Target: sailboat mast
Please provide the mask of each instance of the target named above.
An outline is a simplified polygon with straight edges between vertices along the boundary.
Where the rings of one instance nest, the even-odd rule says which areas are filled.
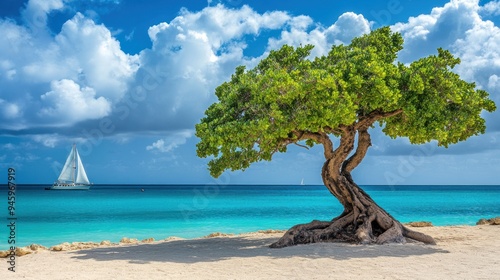
[[[76,144],[73,144],[73,175],[72,173],[73,177],[73,183],[77,182],[76,181],[76,161],[77,157],[76,154]]]

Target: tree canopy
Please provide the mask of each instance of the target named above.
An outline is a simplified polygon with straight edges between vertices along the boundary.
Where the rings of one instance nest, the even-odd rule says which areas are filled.
[[[328,143],[322,137],[336,136],[341,138],[346,128],[352,128],[357,131],[365,131],[377,122],[383,127],[382,131],[391,138],[408,137],[412,144],[422,144],[436,139],[439,146],[446,146],[485,132],[485,120],[480,116],[483,110],[491,112],[496,109],[494,102],[490,100],[487,92],[476,88],[475,84],[463,80],[451,70],[461,61],[446,50],[438,49],[437,54],[422,58],[408,65],[397,62],[397,54],[403,47],[403,36],[384,27],[352,40],[349,45],[334,45],[327,55],[312,60],[308,58],[313,45],[294,47],[285,45],[278,50],[271,51],[255,68],[248,70],[243,66],[237,67],[231,79],[216,88],[217,101],[207,109],[204,117],[196,127],[196,134],[201,140],[197,145],[197,154],[201,157],[213,157],[208,164],[211,175],[217,178],[225,170],[243,170],[254,162],[271,159],[276,152],[286,152],[288,145],[302,141],[309,146]],[[325,158],[333,156],[325,149]]]

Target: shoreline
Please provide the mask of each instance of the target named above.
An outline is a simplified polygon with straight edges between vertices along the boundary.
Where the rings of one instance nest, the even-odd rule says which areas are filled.
[[[174,236],[170,236],[166,238],[157,240],[153,238],[148,238],[140,240],[136,238],[123,237],[119,242],[112,242],[108,240],[104,240],[100,242],[84,241],[64,242],[49,247],[39,244],[33,243],[29,245],[20,247],[16,247],[16,256],[20,257],[31,254],[36,254],[46,252],[61,252],[68,251],[66,252],[90,249],[135,245],[148,244],[158,244],[163,242],[187,240],[197,240],[214,238],[219,237],[240,237],[260,235],[277,234],[283,235],[287,230],[279,230],[269,229],[267,230],[260,230],[253,232],[249,232],[236,234],[230,233],[214,232],[204,236],[193,238],[185,238]],[[10,250],[0,250],[0,259],[9,257]]]
[[[119,242],[112,242],[109,240],[103,240],[99,242],[87,241],[82,241],[64,242],[48,247],[41,244],[32,243],[31,245],[16,247],[16,256],[19,257],[31,254],[35,254],[46,251],[52,251],[56,252],[65,251],[74,251],[88,249],[92,249],[104,247],[110,247],[147,244],[155,244],[177,240],[197,240],[218,237],[240,237],[260,235],[279,234],[279,238],[288,230],[282,230],[268,229],[266,230],[260,230],[252,232],[236,233],[237,234],[232,233],[214,232],[204,236],[192,238],[186,238],[175,236],[170,236],[163,239],[147,238],[140,240],[136,238],[122,237]],[[404,223],[402,224],[408,227],[413,228],[418,231],[422,228],[430,227],[433,228],[439,228],[472,227],[490,225],[500,225],[500,217],[496,217],[489,219],[481,219],[474,225],[462,225],[440,226],[435,226],[430,222],[425,221]],[[6,249],[7,250],[0,250],[0,259],[9,257],[10,250]]]
[[[500,273],[500,260],[498,256],[500,249],[500,226],[490,225],[456,226],[423,227],[416,230],[431,235],[436,239],[438,245],[425,245],[417,243],[378,245],[355,245],[343,243],[320,243],[288,247],[280,249],[272,249],[267,246],[282,236],[281,232],[262,233],[257,232],[239,235],[216,234],[208,238],[162,240],[149,243],[131,244],[67,251],[42,251],[17,258],[15,277],[26,279],[206,279],[325,279],[333,278],[340,279],[352,278],[389,279],[495,279]],[[4,262],[0,274],[0,279],[12,279],[12,272],[7,270],[8,263]]]

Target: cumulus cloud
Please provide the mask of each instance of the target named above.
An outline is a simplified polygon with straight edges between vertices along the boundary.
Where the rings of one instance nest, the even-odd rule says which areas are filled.
[[[229,9],[220,4],[197,12],[182,10],[178,16],[169,22],[162,22],[150,27],[148,33],[153,47],[141,51],[139,55],[140,66],[131,87],[122,101],[115,106],[115,113],[112,117],[118,131],[131,130],[154,131],[174,131],[180,129],[191,129],[202,116],[204,111],[214,100],[214,88],[229,78],[236,66],[248,63],[242,52],[247,46],[244,36],[258,36],[262,30],[280,28],[293,18],[284,12],[271,12],[259,14],[247,6],[237,9]]]
[[[121,51],[119,42],[111,36],[110,32],[104,25],[98,25],[93,21],[86,18],[78,12],[74,17],[63,24],[61,31],[46,45],[41,44],[38,37],[31,37],[26,41],[27,47],[21,51],[27,54],[29,49],[35,47],[34,56],[16,61],[17,66],[21,69],[26,80],[45,83],[64,78],[71,79],[82,84],[92,86],[100,95],[116,100],[122,97],[127,88],[127,83],[133,76],[138,66],[136,57],[127,55]]]
[[[211,48],[219,48],[224,44],[239,38],[247,34],[252,34],[257,35],[262,29],[277,29],[282,27],[284,23],[288,22],[292,18],[285,12],[277,11],[260,14],[255,11],[246,5],[239,9],[229,9],[220,4],[213,7],[208,7],[198,12],[191,12],[185,9],[181,11],[180,15],[174,19],[169,23],[163,22],[149,28],[148,33],[153,42],[160,48],[169,43],[166,39],[179,39],[178,35],[186,35],[191,31],[199,32],[200,35],[205,37]],[[163,37],[163,40],[157,42],[158,36]]]
[[[288,29],[283,30],[279,38],[269,38],[268,50],[277,49],[286,44],[294,46],[309,44],[316,46],[311,53],[311,57],[315,57],[327,54],[333,44],[349,44],[353,38],[370,32],[370,25],[368,21],[364,16],[350,12],[346,12],[340,16],[334,24],[328,27],[324,27],[320,25],[315,26],[311,18],[306,16],[300,16],[291,21]]]
[[[167,22],[161,22],[150,27],[148,31],[152,46],[136,55],[125,54],[109,29],[78,12],[63,24],[59,33],[52,35],[46,32],[34,32],[28,24],[20,25],[9,19],[0,20],[0,35],[9,39],[0,42],[0,84],[1,98],[4,105],[0,117],[18,125],[0,124],[0,129],[7,131],[14,129],[33,130],[49,133],[55,127],[59,127],[58,133],[77,133],[79,128],[96,127],[101,118],[108,117],[115,128],[113,133],[171,131],[182,129],[192,129],[210,103],[215,101],[213,92],[218,85],[227,80],[234,71],[235,67],[242,64],[251,67],[270,50],[285,44],[295,45],[315,44],[313,56],[326,54],[332,43],[347,43],[353,37],[369,31],[369,24],[363,16],[352,13],[344,13],[333,26],[325,27],[317,24],[308,16],[294,16],[282,11],[259,13],[246,5],[239,8],[229,8],[217,3],[194,13],[183,8],[177,17]],[[46,26],[46,18],[52,11],[65,8],[62,0],[41,1],[30,0],[22,14],[26,20],[36,14],[44,16],[38,22]],[[278,38],[269,38],[267,50],[259,57],[246,57],[243,51],[265,30],[282,30]]]
[[[0,40],[0,130],[7,132],[22,129],[39,133],[67,133],[77,137],[82,130],[96,129],[104,116],[113,126],[112,135],[127,135],[131,132],[156,133],[173,133],[174,139],[163,138],[148,146],[148,150],[169,151],[189,137],[176,132],[189,130],[198,122],[206,108],[215,101],[214,91],[217,86],[228,79],[238,64],[252,67],[271,50],[286,44],[296,46],[308,44],[315,45],[311,57],[325,55],[333,44],[348,44],[352,38],[370,32],[370,24],[363,15],[350,12],[343,13],[332,26],[324,26],[305,15],[294,16],[282,11],[260,13],[247,6],[229,8],[215,2],[200,11],[181,10],[177,17],[153,25],[147,30],[152,46],[134,55],[125,54],[109,28],[78,12],[64,23],[57,34],[34,32],[28,24],[21,25],[9,19],[0,19],[0,36],[8,40]],[[392,28],[402,33],[405,39],[405,48],[400,55],[401,62],[408,62],[435,53],[438,47],[447,48],[462,58],[462,65],[455,70],[465,78],[488,90],[497,100],[499,95],[498,27],[480,16],[496,14],[498,1],[481,6],[477,0],[452,0],[442,7],[436,7],[429,13],[410,18],[407,22],[395,24]],[[25,19],[36,11],[45,16],[71,2],[30,0],[23,13]],[[256,38],[267,43],[262,54],[245,55],[245,50],[250,49]],[[496,114],[488,117],[490,122],[499,118]]]
[[[43,107],[39,113],[40,117],[50,121],[53,125],[63,126],[72,124],[89,119],[97,119],[108,115],[111,110],[111,105],[103,96],[96,98],[96,94],[94,89],[87,87],[82,88],[72,80],[63,79],[59,81],[53,81],[51,84],[51,90],[41,96],[42,102],[49,104],[47,107]]]
[[[452,0],[441,7],[433,8],[430,14],[424,14],[414,17],[410,17],[407,23],[396,23],[391,29],[402,33],[405,40],[405,49],[400,53],[399,57],[401,61],[406,62],[414,60],[435,52],[438,47],[447,47],[452,45],[476,24],[482,21],[478,13],[479,9],[478,0]]]
[[[492,1],[485,4],[485,5],[481,7],[481,12],[485,14],[486,15],[496,16],[500,15],[500,1]]]
[[[186,130],[178,132],[172,133],[172,135],[168,136],[164,139],[160,139],[150,145],[146,146],[146,150],[151,151],[158,151],[164,153],[169,152],[181,145],[185,144],[188,138],[189,138],[193,136],[193,131],[189,130]]]
[[[457,71],[466,79],[478,82],[482,88],[487,89],[491,74],[500,72],[500,28],[496,27],[491,21],[478,21],[470,29],[465,32],[464,37],[459,39],[451,46],[454,53],[461,58],[462,63],[457,67]],[[496,88],[489,88],[494,90]]]
[[[336,22],[325,31],[327,36],[329,44],[349,44],[351,40],[355,37],[357,37],[370,32],[370,25],[366,18],[362,15],[350,12],[346,12],[340,16]]]
[[[313,20],[307,16],[292,16],[282,11],[259,13],[245,5],[238,9],[231,9],[219,4],[196,12],[182,10],[179,16],[168,22],[162,22],[150,27],[148,33],[152,43],[152,48],[141,51],[139,55],[140,67],[126,99],[132,102],[117,105],[113,121],[117,126],[117,131],[139,129],[146,131],[158,131],[184,129],[190,129],[203,115],[204,110],[214,101],[214,91],[217,86],[228,79],[238,65],[245,65],[250,68],[271,50],[278,48],[285,44],[296,46],[308,44],[315,44],[312,56],[326,54],[333,43],[347,43],[355,36],[369,32],[369,22],[361,15],[347,13],[341,16],[335,24],[329,27],[315,25]],[[252,42],[252,38],[259,37],[264,30],[282,30],[278,38],[270,38],[265,52],[255,57],[244,56],[244,51]]]
[[[54,0],[48,1],[30,0],[21,14],[26,23],[21,25],[10,19],[0,19],[0,36],[7,39],[0,41],[0,98],[3,105],[0,114],[0,129],[7,131],[22,129],[26,130],[57,126],[72,126],[79,121],[100,118],[111,112],[112,103],[122,99],[128,89],[128,85],[134,77],[138,67],[138,57],[125,54],[121,49],[119,43],[104,25],[100,25],[78,13],[63,24],[59,33],[52,36],[46,27],[46,16],[53,10],[63,9],[63,2]],[[37,23],[43,30],[36,29],[27,22],[38,15],[45,15]],[[76,102],[84,102],[77,106]],[[68,111],[69,107],[76,111]],[[75,97],[75,101],[68,99]]]
[[[27,2],[25,9],[22,12],[23,18],[27,26],[33,30],[37,32],[42,29],[46,29],[47,20],[47,16],[51,11],[56,10],[61,10],[64,6],[63,0],[31,0]]]
[[[60,49],[67,63],[66,72],[73,68],[73,77],[81,82],[91,86],[104,96],[108,97],[114,100],[119,100],[128,88],[128,83],[135,73],[139,65],[137,56],[131,56],[126,54],[121,50],[119,42],[112,36],[110,31],[103,25],[97,25],[91,20],[86,18],[78,12],[72,19],[64,23],[60,32],[55,38],[55,42]]]

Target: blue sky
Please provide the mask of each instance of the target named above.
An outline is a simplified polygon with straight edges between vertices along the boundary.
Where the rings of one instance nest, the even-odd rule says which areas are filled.
[[[405,37],[405,47],[398,59],[405,63],[435,53],[438,47],[447,48],[463,61],[454,71],[488,92],[500,106],[500,1],[455,0],[443,1],[390,0],[386,1],[318,1],[249,1],[237,0],[183,1],[93,0],[35,0],[27,1],[5,0],[0,3],[0,139],[0,168],[16,167],[18,183],[51,184],[56,178],[73,142],[78,146],[90,180],[98,184],[114,183],[203,184],[221,183],[240,184],[297,184],[303,179],[306,184],[321,184],[322,147],[307,150],[294,146],[285,154],[276,155],[271,162],[256,163],[244,172],[227,172],[219,179],[211,178],[206,168],[207,159],[196,158],[195,146],[198,140],[194,135],[194,127],[208,106],[215,101],[214,88],[228,79],[238,65],[253,66],[270,51],[284,45],[315,44],[312,56],[324,55],[334,44],[348,43],[353,38],[381,26],[389,25]],[[418,146],[410,145],[407,139],[389,139],[376,128],[372,132],[373,145],[364,161],[354,172],[355,180],[361,184],[500,184],[500,111],[483,115],[487,121],[487,133],[447,148],[439,148],[433,143]]]

